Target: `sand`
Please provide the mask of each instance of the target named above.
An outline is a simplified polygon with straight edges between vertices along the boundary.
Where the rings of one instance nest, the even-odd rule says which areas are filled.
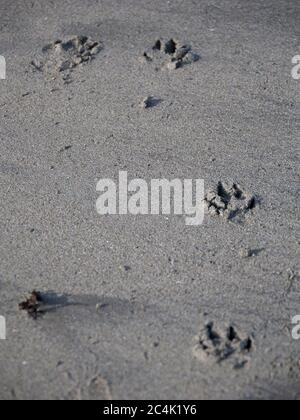
[[[300,6],[298,0],[183,0],[87,0],[45,1],[1,0],[0,51],[7,61],[7,79],[0,81],[0,181],[1,203],[0,282],[0,315],[6,317],[8,339],[0,341],[0,399],[300,399],[300,341],[292,340],[292,317],[300,314],[299,241],[299,127],[300,83],[291,77],[292,57],[299,53],[299,28]],[[123,169],[133,178],[204,179],[206,191],[217,210],[210,208],[201,227],[187,226],[181,216],[99,216],[96,211],[96,184],[100,178],[116,178]],[[34,320],[17,306],[34,289],[42,293],[48,310]],[[85,36],[99,45],[98,51],[71,49],[54,51],[53,42],[69,42],[77,36]],[[188,46],[192,51],[178,51],[179,63],[162,49],[151,50],[158,40],[165,42],[175,40],[179,49]],[[217,195],[220,182],[229,195]],[[249,206],[248,197],[255,197],[256,206]],[[146,99],[155,98],[148,106],[141,106]],[[61,72],[57,70],[64,60],[68,62]]]

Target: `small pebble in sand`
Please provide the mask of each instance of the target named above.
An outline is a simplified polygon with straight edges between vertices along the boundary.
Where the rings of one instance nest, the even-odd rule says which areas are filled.
[[[154,107],[159,104],[160,100],[152,96],[146,96],[148,97],[144,98],[140,105],[143,109],[148,109]]]
[[[21,310],[26,311],[29,316],[34,319],[37,319],[38,315],[43,313],[40,310],[40,304],[43,300],[40,292],[34,291],[33,291],[28,298],[24,301],[20,303],[19,304],[19,310]]]
[[[239,256],[244,259],[247,258],[249,258],[253,256],[252,251],[251,249],[247,248],[242,248],[239,252]]]

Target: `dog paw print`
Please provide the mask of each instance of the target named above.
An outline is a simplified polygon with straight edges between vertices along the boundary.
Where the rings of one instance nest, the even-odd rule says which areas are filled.
[[[196,339],[196,345],[194,346],[193,353],[196,358],[201,362],[205,364],[213,362],[214,363],[220,364],[224,362],[231,362],[233,368],[238,369],[244,368],[249,362],[250,358],[249,358],[254,346],[252,337],[240,333],[231,325],[223,331],[217,331],[214,327],[214,322],[210,322],[205,325],[204,329]]]
[[[258,203],[258,199],[254,195],[244,192],[237,184],[233,184],[231,187],[227,187],[221,182],[219,182],[216,188],[211,190],[206,194],[205,199],[206,206],[209,214],[214,215],[221,216],[231,221],[241,221],[246,215],[251,213],[256,207]]]
[[[33,58],[31,64],[35,70],[43,72],[53,77],[59,73],[64,74],[73,70],[78,66],[91,61],[103,49],[103,45],[99,42],[95,41],[89,37],[83,36],[75,36],[71,38],[63,40],[58,40],[45,46],[42,50],[42,58]]]
[[[199,60],[200,56],[192,51],[192,47],[190,45],[178,42],[173,39],[171,39],[165,43],[162,39],[158,39],[150,50],[144,52],[142,60],[149,63],[151,62],[160,63],[161,68],[165,68],[169,70],[175,70],[184,66],[189,65]]]

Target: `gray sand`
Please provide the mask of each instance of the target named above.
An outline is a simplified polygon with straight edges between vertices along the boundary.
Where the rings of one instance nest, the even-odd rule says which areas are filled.
[[[7,319],[7,341],[0,341],[0,399],[125,399],[300,398],[300,342],[291,338],[291,318],[300,313],[299,242],[299,137],[300,82],[291,78],[291,58],[300,52],[299,28],[300,4],[298,0],[172,0],[85,0],[47,1],[1,0],[0,53],[7,59],[7,81],[0,80],[0,177],[1,205],[0,280],[0,313]],[[204,178],[207,191],[215,189],[219,182],[231,186],[236,183],[247,193],[259,197],[259,204],[245,215],[245,204],[236,207],[242,216],[235,220],[208,211],[203,227],[187,227],[182,217],[148,216],[99,216],[95,211],[97,181],[101,178],[117,178],[119,170],[127,170],[131,178]],[[47,44],[74,35],[86,35],[102,43],[104,48],[90,61],[56,77],[29,65]],[[201,60],[175,69],[161,69],[164,59],[161,52],[150,62],[141,58],[157,39],[173,39],[190,44]],[[33,288],[43,292],[50,309],[35,321],[18,310],[18,304]],[[147,96],[160,99],[154,106],[143,109],[140,104]]]

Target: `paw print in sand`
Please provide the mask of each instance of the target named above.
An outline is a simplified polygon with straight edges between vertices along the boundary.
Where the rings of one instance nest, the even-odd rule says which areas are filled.
[[[228,362],[232,362],[232,366],[236,369],[244,368],[249,362],[249,357],[254,347],[253,342],[253,338],[249,336],[239,333],[231,324],[227,329],[218,331],[214,327],[214,322],[210,322],[205,325],[204,330],[195,338],[196,344],[193,348],[193,354],[197,360],[205,364],[213,362],[220,364],[226,361]]]
[[[236,183],[229,187],[224,185],[222,182],[219,182],[216,188],[211,190],[206,194],[205,199],[206,206],[209,214],[214,215],[221,216],[231,221],[242,221],[242,219],[253,211],[256,207],[258,203],[258,199],[254,195],[244,192]]]
[[[145,51],[141,61],[150,63],[152,62],[156,63],[160,63],[160,68],[165,68],[169,70],[175,70],[184,66],[189,65],[199,60],[200,56],[192,51],[192,47],[190,45],[178,42],[173,39],[171,39],[165,43],[162,39],[158,39],[150,50]]]
[[[42,50],[43,55],[39,58],[36,58],[32,60],[31,64],[35,70],[41,71],[53,77],[60,73],[70,72],[78,66],[84,63],[90,62],[103,48],[103,45],[99,42],[85,36],[75,36],[63,41],[59,40],[45,46]]]

